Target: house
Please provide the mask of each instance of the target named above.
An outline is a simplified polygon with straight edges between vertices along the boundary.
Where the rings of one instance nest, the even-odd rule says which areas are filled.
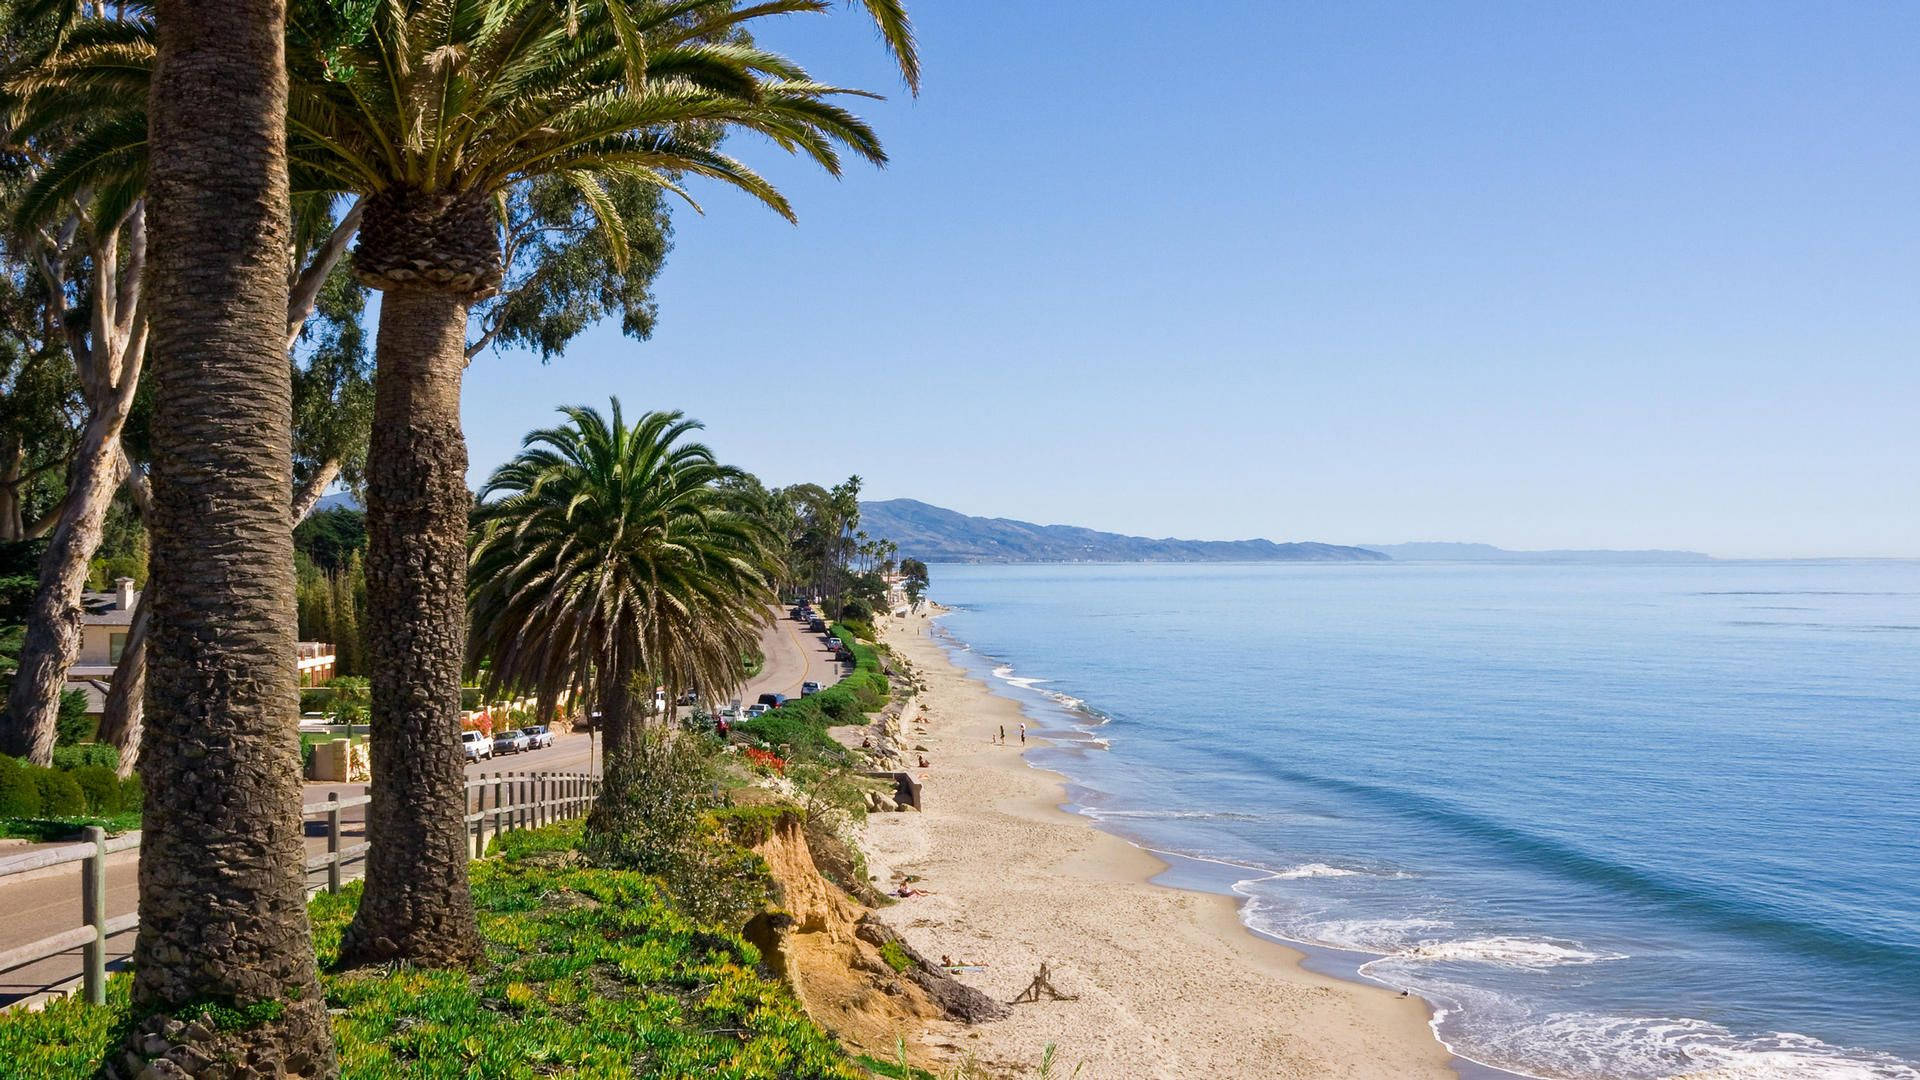
[[[114,673],[123,656],[141,595],[132,578],[117,578],[113,592],[87,592],[82,596],[82,639],[80,652],[67,672],[67,690],[85,693],[89,715],[100,715]],[[301,687],[322,685],[335,675],[335,653],[331,644],[301,641],[295,649]]]

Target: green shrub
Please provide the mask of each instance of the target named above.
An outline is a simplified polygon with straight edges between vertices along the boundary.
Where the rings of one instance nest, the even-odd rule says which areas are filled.
[[[850,622],[869,623],[874,615],[874,607],[863,599],[855,598],[846,601],[841,607],[838,617],[843,622]],[[864,636],[872,637],[871,633]]]
[[[90,765],[73,769],[67,773],[74,781],[82,793],[86,804],[86,812],[97,815],[117,814],[121,809],[121,800],[123,785],[113,769]]]
[[[822,759],[839,760],[845,756],[844,749],[827,734],[822,725],[802,715],[802,711],[789,705],[738,724],[735,729],[776,749],[784,745],[790,748],[789,758],[793,760]]]
[[[92,737],[97,726],[98,717],[87,715],[87,697],[82,691],[63,691],[59,700],[56,721],[56,746],[70,746]]]
[[[34,817],[42,811],[38,786],[33,775],[33,767],[6,756],[0,756],[0,818],[15,817]]]
[[[87,802],[82,790],[71,774],[53,769],[32,768],[32,778],[38,789],[41,815],[51,817],[74,817],[84,815],[87,811]]]
[[[137,814],[142,811],[144,800],[144,787],[140,777],[137,773],[121,779],[121,790],[119,798],[119,805],[123,814]]]
[[[471,711],[479,708],[482,702],[483,694],[482,688],[475,686],[463,686],[461,692],[461,710],[466,711]]]
[[[77,745],[56,746],[52,753],[52,764],[57,769],[73,770],[85,767],[102,767],[116,771],[119,764],[119,753],[113,746],[97,743],[82,743]]]
[[[868,641],[876,640],[877,636],[869,618],[856,618],[848,617],[842,619],[838,624],[846,629],[858,639]]]
[[[642,736],[630,762],[608,768],[599,797],[582,838],[581,851],[595,866],[631,870],[661,878],[681,910],[701,923],[738,928],[772,896],[771,875],[761,860],[734,844],[713,823],[708,814],[719,808],[713,746],[706,740],[650,732]]]
[[[326,687],[305,687],[300,690],[300,709],[301,713],[331,713],[335,694],[333,689]]]

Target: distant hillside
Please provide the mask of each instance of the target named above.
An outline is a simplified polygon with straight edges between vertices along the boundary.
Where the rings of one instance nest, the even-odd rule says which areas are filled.
[[[1209,562],[1274,561],[1385,561],[1387,556],[1372,550],[1318,543],[1275,543],[1262,539],[1234,541],[1200,541],[1135,537],[1070,526],[1040,525],[1011,519],[973,517],[906,498],[861,504],[861,529],[871,536],[888,538],[899,545],[900,555],[930,562],[1016,563],[1037,562]]]
[[[1510,550],[1480,543],[1438,542],[1416,542],[1390,545],[1370,545],[1371,549],[1385,553],[1397,560],[1413,561],[1574,563],[1578,562],[1653,563],[1699,562],[1711,561],[1711,556],[1698,552],[1654,549],[1642,550]]]

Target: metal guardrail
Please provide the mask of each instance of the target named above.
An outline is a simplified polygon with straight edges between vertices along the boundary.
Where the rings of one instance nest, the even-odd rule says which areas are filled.
[[[106,862],[108,855],[139,847],[142,833],[135,831],[109,838],[101,827],[85,827],[82,841],[0,859],[0,881],[16,874],[79,862],[84,925],[0,952],[0,974],[79,948],[83,950],[82,982],[88,1001],[104,1004],[107,938],[139,926],[137,911],[110,918],[106,916]],[[598,793],[601,779],[582,773],[496,773],[468,778],[465,785],[471,810],[463,819],[472,837],[473,857],[484,858],[488,842],[505,832],[538,827],[586,815]],[[347,875],[345,864],[364,860],[372,845],[366,841],[342,847],[342,811],[372,803],[368,794],[343,798],[332,792],[326,801],[302,805],[302,820],[324,814],[327,824],[326,853],[305,861],[306,874],[326,871],[325,885],[307,884],[308,892],[338,892],[345,882],[363,877],[363,869]]]

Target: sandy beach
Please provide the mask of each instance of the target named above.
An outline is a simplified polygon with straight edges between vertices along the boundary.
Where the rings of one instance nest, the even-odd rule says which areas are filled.
[[[1067,1076],[1081,1063],[1085,1080],[1134,1078],[1453,1078],[1448,1055],[1432,1036],[1424,1003],[1383,989],[1333,980],[1301,968],[1298,953],[1252,934],[1240,924],[1233,899],[1148,884],[1164,865],[1150,854],[1058,808],[1065,798],[1060,776],[1025,764],[1018,741],[1019,707],[959,670],[929,635],[933,618],[884,619],[883,640],[911,664],[927,688],[906,710],[906,742],[926,747],[925,812],[870,815],[863,842],[882,886],[910,874],[925,892],[886,907],[882,916],[924,955],[986,965],[959,978],[1001,1000],[1012,1000],[1045,962],[1059,991],[1078,998],[1016,1005],[1008,1020],[968,1027],[941,1023],[920,1034],[919,1054],[950,1063],[970,1058],[991,1072],[1031,1073],[1049,1042],[1057,1045],[1055,1076]],[[992,737],[1002,724],[1012,745],[995,745]]]

